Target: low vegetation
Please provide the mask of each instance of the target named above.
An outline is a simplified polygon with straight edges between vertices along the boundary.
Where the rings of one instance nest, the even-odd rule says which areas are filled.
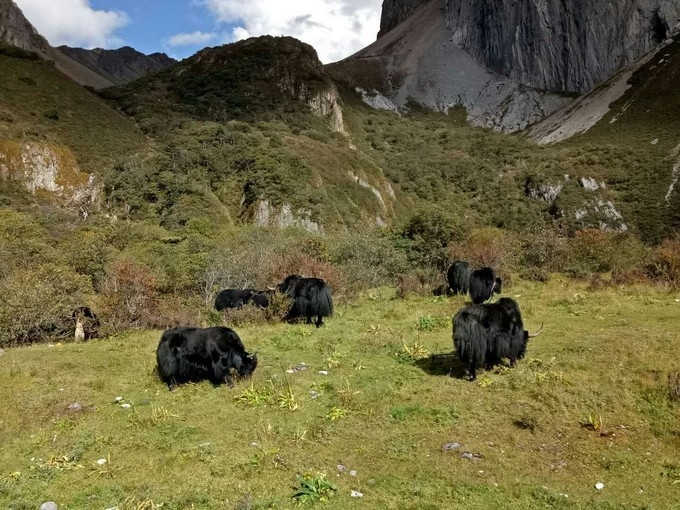
[[[0,434],[5,438],[0,453],[0,507],[12,509],[37,508],[42,501],[54,500],[63,508],[293,508],[299,505],[326,508],[373,508],[530,509],[539,508],[622,510],[672,507],[677,498],[680,463],[678,444],[677,367],[680,294],[648,286],[615,286],[591,292],[588,285],[553,276],[547,284],[515,280],[510,295],[517,299],[530,330],[545,322],[544,334],[530,341],[527,356],[513,369],[503,366],[491,372],[482,371],[474,384],[464,378],[452,352],[451,327],[439,327],[439,317],[450,317],[464,302],[463,297],[396,297],[393,288],[368,291],[337,307],[336,315],[322,328],[277,323],[245,324],[237,329],[248,349],[259,350],[260,364],[251,380],[238,382],[233,389],[203,383],[185,385],[170,393],[155,372],[155,351],[161,331],[131,331],[86,343],[55,343],[6,350],[0,359]]]

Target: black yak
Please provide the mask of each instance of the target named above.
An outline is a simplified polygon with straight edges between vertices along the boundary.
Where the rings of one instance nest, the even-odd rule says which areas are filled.
[[[302,317],[306,318],[306,323],[311,325],[313,316],[317,318],[315,324],[317,328],[323,325],[323,317],[330,317],[333,313],[333,304],[331,290],[329,286],[320,278],[313,278],[303,277],[299,275],[289,275],[282,283],[278,285],[278,291],[294,300],[284,320],[292,321]]]
[[[265,308],[269,306],[269,299],[267,295],[267,291],[260,291],[253,289],[225,289],[217,294],[215,301],[215,310],[221,311],[227,308],[240,308],[250,303],[253,303],[261,308]]]
[[[469,280],[469,291],[473,304],[480,304],[490,299],[493,293],[501,294],[502,282],[500,278],[496,277],[494,272],[490,267],[485,267],[471,272]]]
[[[464,261],[455,261],[449,266],[447,273],[447,279],[448,285],[453,294],[467,294],[469,289],[471,270],[469,264]]]
[[[516,361],[524,357],[529,338],[534,337],[541,333],[542,327],[536,334],[530,334],[524,329],[519,307],[516,301],[510,298],[501,298],[497,303],[481,304],[468,306],[458,311],[453,318],[453,342],[460,361],[467,366],[471,382],[476,378],[476,369],[483,366],[488,369],[500,363],[502,358],[509,358],[511,367]]]
[[[215,386],[225,383],[233,387],[232,369],[242,378],[250,376],[257,366],[257,357],[255,353],[251,354],[247,353],[237,333],[228,327],[212,327],[206,328],[181,327],[164,331],[157,349],[157,367],[160,378],[171,390],[178,384],[208,380]]]

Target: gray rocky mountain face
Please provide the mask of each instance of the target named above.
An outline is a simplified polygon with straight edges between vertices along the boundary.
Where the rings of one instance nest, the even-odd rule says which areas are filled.
[[[679,29],[680,0],[446,0],[446,19],[453,36],[452,40],[479,62],[495,72],[537,89],[581,93],[588,92],[618,71],[652,49]]]
[[[27,21],[19,7],[11,0],[0,0],[0,41],[20,48],[26,50],[35,52],[45,56],[50,48],[48,41],[36,31],[36,29]]]
[[[333,77],[354,89],[375,90],[398,107],[403,107],[413,100],[433,110],[444,111],[457,106],[464,107],[468,115],[467,119],[472,125],[486,127],[505,132],[519,131],[544,118],[573,100],[562,95],[547,93],[521,84],[489,69],[478,62],[451,40],[452,34],[446,24],[445,11],[441,0],[432,0],[419,8],[410,16],[371,45],[342,61],[326,66]]]
[[[91,50],[79,48],[73,48],[66,46],[59,46],[58,50],[80,64],[104,77],[113,84],[118,85],[127,83],[151,73],[162,70],[176,63],[176,60],[169,57],[163,53],[157,53],[146,55],[130,47],[124,47],[114,50],[109,50],[97,48]]]
[[[382,36],[397,26],[411,16],[419,8],[430,0],[384,0],[382,7],[380,27],[378,34],[378,38]]]

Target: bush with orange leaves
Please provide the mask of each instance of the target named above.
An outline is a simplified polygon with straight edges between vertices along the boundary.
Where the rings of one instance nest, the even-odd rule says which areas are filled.
[[[493,227],[486,227],[472,230],[464,242],[459,244],[449,245],[448,252],[450,260],[466,260],[472,268],[489,267],[493,268],[505,281],[508,277],[510,271],[514,266],[518,250],[518,245],[514,238],[507,232]]]
[[[666,240],[654,250],[650,271],[653,277],[669,285],[674,289],[680,288],[680,234],[674,237]]]
[[[288,275],[297,274],[309,277],[314,277],[323,279],[330,287],[333,293],[340,293],[347,290],[348,280],[339,267],[330,263],[322,261],[312,256],[299,252],[297,253],[285,254],[280,257],[277,264],[272,270],[273,272],[272,277],[277,283],[281,283]]]
[[[112,263],[107,268],[101,295],[102,309],[102,317],[107,326],[115,330],[123,329],[129,327],[142,327],[155,325],[154,320],[157,302],[155,278],[147,268],[127,258],[123,258]]]

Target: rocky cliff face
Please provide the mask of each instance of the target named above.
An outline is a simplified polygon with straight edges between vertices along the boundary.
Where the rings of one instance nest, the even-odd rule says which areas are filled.
[[[476,60],[495,72],[537,89],[568,92],[585,93],[612,76],[617,71],[653,48],[679,29],[680,3],[676,0],[624,0],[606,1],[578,0],[446,0],[446,21],[453,34],[453,41],[466,51]]]
[[[107,50],[99,48],[90,50],[65,46],[59,46],[58,50],[73,60],[96,73],[102,76],[115,85],[125,84],[151,73],[165,69],[178,62],[163,53],[157,53],[146,55],[130,47],[124,47],[114,50]]]
[[[380,37],[396,27],[416,12],[417,9],[428,2],[430,0],[384,0],[382,7],[380,30],[377,37]]]
[[[345,60],[325,66],[335,79],[347,83],[350,87],[377,91],[394,105],[401,107],[414,100],[431,109],[445,111],[452,107],[461,106],[467,110],[469,123],[505,132],[522,130],[545,117],[572,100],[561,95],[548,93],[521,84],[483,66],[451,40],[452,34],[446,23],[446,14],[442,0],[432,0],[416,10],[412,16],[371,45]]]
[[[30,51],[46,56],[50,48],[48,41],[42,36],[37,31],[24,16],[22,12],[16,4],[11,0],[0,0],[0,41]]]

